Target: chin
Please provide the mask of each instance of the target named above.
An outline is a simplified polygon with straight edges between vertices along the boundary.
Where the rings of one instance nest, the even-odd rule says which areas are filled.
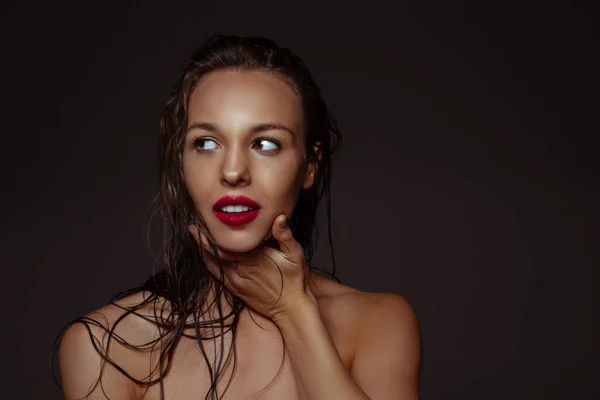
[[[229,252],[240,253],[248,252],[257,248],[263,240],[263,235],[253,230],[249,231],[243,230],[238,231],[222,231],[214,234],[215,239],[220,247]]]

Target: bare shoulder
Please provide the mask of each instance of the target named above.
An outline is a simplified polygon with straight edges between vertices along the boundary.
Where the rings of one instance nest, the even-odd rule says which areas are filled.
[[[357,345],[368,346],[372,342],[387,338],[391,335],[397,337],[402,336],[416,346],[420,344],[420,337],[418,317],[414,309],[408,301],[402,296],[395,293],[364,292],[359,296],[360,308],[357,329]]]
[[[102,307],[88,314],[84,317],[82,322],[88,322],[92,331],[96,335],[100,335],[108,341],[109,331],[130,343],[143,343],[151,340],[157,335],[157,330],[156,323],[152,322],[156,317],[156,311],[160,310],[163,313],[169,313],[168,303],[162,298],[157,298],[154,300],[146,301],[150,298],[151,294],[147,292],[138,292]]]
[[[349,317],[356,317],[358,311],[361,307],[361,302],[363,297],[366,293],[359,290],[343,284],[315,274],[311,274],[311,278],[310,285],[311,291],[317,300],[320,310],[327,313],[328,311],[333,313],[344,314]]]
[[[329,322],[333,329],[342,329],[348,332],[353,332],[354,352],[363,351],[373,351],[368,349],[379,342],[393,340],[402,337],[410,347],[415,349],[414,357],[419,357],[420,335],[418,318],[413,306],[402,296],[394,293],[366,292],[332,281],[324,277],[313,276],[312,291],[316,298],[323,316]]]
[[[147,375],[150,359],[149,352],[136,351],[127,345],[131,344],[139,346],[151,341],[156,335],[156,326],[141,316],[150,314],[150,304],[141,307],[134,313],[127,310],[143,302],[148,293],[136,293],[117,302],[100,308],[72,322],[63,334],[58,353],[59,367],[64,399],[78,398],[99,399],[127,399],[136,398],[137,394],[135,383],[122,372],[125,372],[135,379],[141,378]]]
[[[313,293],[317,299],[320,297],[328,297],[341,296],[349,294],[354,294],[363,293],[359,290],[351,287],[322,276],[315,273],[310,273],[310,287]]]
[[[319,302],[324,304],[334,302],[350,307],[356,312],[367,315],[371,315],[375,314],[375,318],[385,316],[384,314],[390,313],[402,314],[404,318],[411,318],[416,316],[412,307],[404,297],[394,293],[366,292],[331,280],[314,274],[311,277],[312,280],[311,287],[313,293]]]
[[[419,325],[416,312],[404,297],[394,293],[364,292],[353,289],[337,295],[337,301],[347,309],[353,309],[354,348],[350,370],[352,379],[370,398],[396,398],[417,399],[421,359],[421,342]]]
[[[405,298],[395,293],[369,293],[362,297],[362,305],[357,330],[355,345],[355,356],[352,364],[351,375],[353,379],[370,398],[391,398],[418,399],[418,388],[421,360],[421,345],[420,330],[417,315],[413,308]]]
[[[385,309],[392,307],[409,307],[402,297],[394,294],[384,293],[366,292],[334,281],[324,277],[312,274],[311,279],[311,291],[317,300],[319,308],[326,321],[331,323],[333,329],[342,329],[348,332],[353,332],[355,336],[361,328],[361,326],[366,324],[366,316],[370,319],[374,318],[374,313],[381,318],[385,318]]]
[[[402,296],[395,293],[363,292],[361,297],[362,301],[363,312],[365,316],[370,315],[372,319],[381,319],[394,318],[407,323],[414,323],[417,317],[416,313],[410,303]]]

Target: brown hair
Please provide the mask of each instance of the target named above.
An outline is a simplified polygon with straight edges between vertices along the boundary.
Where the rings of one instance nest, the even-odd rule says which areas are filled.
[[[218,326],[223,335],[229,327],[235,336],[236,323],[245,304],[230,293],[221,280],[211,279],[210,274],[200,255],[198,245],[187,231],[187,226],[193,223],[207,235],[212,246],[216,247],[184,184],[182,173],[182,153],[186,132],[189,97],[201,78],[208,73],[219,70],[258,70],[276,74],[287,82],[300,97],[303,106],[307,161],[317,163],[317,170],[314,186],[300,193],[290,223],[295,238],[303,248],[306,261],[310,269],[318,269],[310,265],[317,239],[316,220],[319,202],[325,195],[328,220],[328,233],[334,272],[328,274],[338,281],[332,244],[330,223],[331,209],[330,183],[331,177],[331,157],[341,144],[341,138],[335,119],[329,111],[308,69],[300,58],[291,51],[266,38],[214,35],[195,51],[177,81],[160,117],[160,132],[158,153],[159,169],[159,191],[153,203],[155,212],[160,213],[163,232],[162,257],[165,268],[148,279],[144,285],[121,293],[111,300],[111,304],[133,293],[146,291],[152,294],[135,307],[127,307],[119,321],[152,301],[157,315],[161,315],[165,302],[160,302],[161,298],[169,301],[169,317],[155,322],[159,326],[163,345],[155,371],[159,375],[156,379],[140,381],[130,376],[112,360],[92,341],[101,356],[139,385],[148,387],[157,383],[161,385],[161,393],[164,398],[162,385],[164,376],[168,373],[173,352],[185,329],[195,328],[197,340],[209,367],[212,385],[205,398],[219,399],[216,383],[222,371],[217,368],[214,372],[204,351],[202,330]],[[200,322],[199,307],[205,303],[207,294],[212,287],[217,299],[223,291],[233,306],[232,314],[224,316],[218,303],[219,319]],[[65,328],[76,322],[103,327],[98,321],[84,317],[70,322]],[[104,328],[111,341],[117,321],[111,329]],[[234,315],[233,324],[225,325],[224,320]],[[136,346],[126,343],[129,348],[146,347],[151,344]],[[55,351],[63,332],[55,343]],[[318,145],[319,157],[314,151]],[[226,365],[221,356],[220,365]],[[123,340],[114,335],[115,340]]]

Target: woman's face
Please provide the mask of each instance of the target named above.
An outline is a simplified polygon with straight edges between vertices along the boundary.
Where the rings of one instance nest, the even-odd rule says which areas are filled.
[[[311,187],[314,179],[314,167],[307,164],[303,133],[303,113],[299,97],[285,81],[276,75],[259,71],[218,71],[204,75],[190,97],[188,111],[187,131],[183,156],[183,173],[186,186],[198,210],[204,218],[208,229],[220,247],[233,252],[245,252],[256,248],[270,231],[275,218],[283,213],[290,219],[301,189]],[[242,195],[249,200],[239,199]]]

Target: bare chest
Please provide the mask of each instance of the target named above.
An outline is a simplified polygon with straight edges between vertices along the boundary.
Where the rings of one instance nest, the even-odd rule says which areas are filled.
[[[197,342],[191,339],[182,339],[173,355],[171,368],[163,381],[164,399],[190,400],[207,399],[238,400],[242,399],[263,400],[293,400],[300,399],[300,389],[297,383],[292,361],[277,327],[270,321],[262,319],[256,320],[265,330],[257,326],[252,320],[240,320],[234,344],[232,333],[228,331],[223,337],[203,341],[204,355]],[[324,322],[342,361],[349,372],[353,356],[353,333],[351,316],[331,315],[324,309]],[[142,398],[148,400],[161,399],[160,385],[153,385]],[[216,380],[216,390],[210,390]],[[206,397],[209,390],[212,394]]]

